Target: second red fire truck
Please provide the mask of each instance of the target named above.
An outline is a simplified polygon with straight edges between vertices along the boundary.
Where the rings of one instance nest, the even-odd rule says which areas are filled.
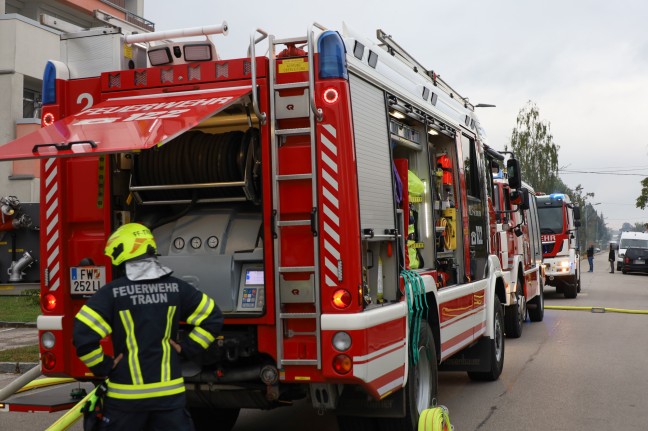
[[[42,129],[0,147],[0,160],[41,158],[41,240],[42,314],[38,319],[43,373],[92,381],[93,377],[73,352],[71,333],[74,315],[92,293],[117,272],[102,252],[107,237],[117,226],[133,220],[150,226],[156,238],[161,261],[178,275],[214,298],[226,315],[222,335],[204,356],[184,365],[188,404],[198,430],[232,428],[241,408],[271,409],[308,397],[315,409],[337,413],[340,429],[416,429],[420,411],[437,403],[437,369],[464,370],[475,380],[496,380],[504,363],[504,314],[501,304],[509,304],[505,276],[493,246],[492,177],[474,107],[434,73],[425,69],[383,32],[378,31],[380,46],[346,28],[342,34],[315,25],[302,37],[279,39],[260,30],[252,34],[248,57],[220,60],[211,41],[168,42],[175,36],[226,32],[226,26],[125,36],[116,28],[63,37],[63,60],[48,63],[44,78]],[[512,182],[519,181],[516,159],[509,161]],[[268,57],[255,54],[267,42]],[[112,55],[100,50],[109,45]]]
[[[530,185],[523,182],[514,190],[504,176],[502,170],[498,169],[494,174],[494,201],[496,225],[496,235],[494,247],[498,252],[507,288],[505,307],[505,332],[508,337],[517,338],[521,336],[524,322],[528,314],[531,321],[542,321],[544,316],[544,269],[536,197],[534,190]]]

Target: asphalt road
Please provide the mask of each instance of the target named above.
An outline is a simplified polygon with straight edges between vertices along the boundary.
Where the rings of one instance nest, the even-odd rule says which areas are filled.
[[[506,339],[505,365],[501,378],[496,382],[477,383],[470,381],[464,373],[444,373],[440,375],[439,402],[449,407],[451,420],[456,431],[479,430],[516,431],[520,430],[583,431],[611,429],[644,431],[648,426],[648,314],[594,313],[589,311],[545,310],[545,321],[536,323],[526,322],[521,339]],[[601,307],[648,310],[648,275],[608,274],[607,253],[601,253],[596,257],[594,273],[582,273],[582,290],[576,299],[566,299],[551,287],[546,288],[546,305]],[[270,411],[243,410],[234,431],[278,430],[285,431],[333,431],[337,429],[333,415],[327,414],[320,416],[304,401],[292,407]],[[60,414],[30,414],[0,413],[0,430],[44,430]],[[13,376],[0,374],[0,387],[6,385]],[[78,431],[82,428],[77,425],[73,429]]]

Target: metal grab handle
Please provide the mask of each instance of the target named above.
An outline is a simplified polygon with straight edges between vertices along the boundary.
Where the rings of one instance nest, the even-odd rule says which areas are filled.
[[[313,236],[316,237],[318,236],[318,231],[317,226],[318,228],[317,212],[317,208],[313,206],[310,217],[311,231]]]
[[[314,71],[314,52],[315,50],[313,36],[313,27],[316,27],[325,32],[326,28],[318,23],[314,23],[309,27],[307,36],[308,50],[309,74],[309,83],[310,103],[310,107],[318,122],[323,120],[323,112],[321,108],[317,108],[315,101],[315,94],[314,84],[315,80]]]
[[[257,30],[250,35],[250,45],[248,51],[248,56],[250,57],[251,63],[252,87],[253,109],[256,115],[259,119],[261,125],[265,125],[267,117],[266,113],[260,111],[259,106],[257,90],[257,77],[256,56],[255,45],[268,37],[268,33],[260,29],[255,29]],[[257,32],[262,35],[255,40],[255,35]]]
[[[48,147],[54,147],[57,151],[66,150],[70,150],[73,145],[79,145],[88,144],[93,148],[97,148],[97,144],[91,140],[85,140],[83,141],[73,141],[66,143],[68,144],[63,143],[57,144],[58,143],[41,144],[35,145],[32,150],[32,153],[39,153],[39,148]]]

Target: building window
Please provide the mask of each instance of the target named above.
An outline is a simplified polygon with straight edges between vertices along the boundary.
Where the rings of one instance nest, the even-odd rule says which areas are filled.
[[[42,92],[25,88],[23,91],[23,118],[41,118],[41,108],[42,104],[41,99],[41,93]]]

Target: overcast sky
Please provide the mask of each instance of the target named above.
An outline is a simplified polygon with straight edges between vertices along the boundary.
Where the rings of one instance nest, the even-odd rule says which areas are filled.
[[[245,2],[206,0],[147,0],[144,17],[154,22],[158,31],[218,24],[225,20],[229,25],[229,35],[215,37],[221,58],[245,57],[252,30],[261,28],[278,37],[302,36],[314,21],[341,32],[342,22],[374,40],[376,28],[383,29],[424,66],[435,71],[458,92],[475,103],[491,103],[498,107],[478,109],[478,114],[492,147],[502,150],[509,141],[519,111],[530,99],[538,105],[542,119],[550,123],[555,143],[560,146],[559,158],[562,180],[573,189],[580,183],[586,192],[596,193],[590,203],[601,203],[594,208],[605,217],[609,227],[619,228],[623,222],[648,222],[648,211],[635,208],[642,177],[648,175],[648,140],[646,136],[648,109],[648,0],[546,0],[542,1],[498,0],[400,0],[346,1],[249,0]]]

